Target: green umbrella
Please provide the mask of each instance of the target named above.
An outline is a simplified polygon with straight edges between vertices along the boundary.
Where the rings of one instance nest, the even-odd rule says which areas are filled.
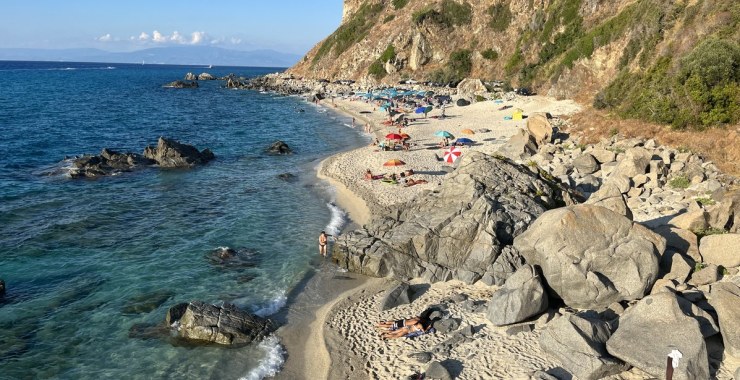
[[[453,139],[455,138],[454,135],[453,135],[447,131],[439,131],[435,133],[435,136],[437,136],[445,138]]]

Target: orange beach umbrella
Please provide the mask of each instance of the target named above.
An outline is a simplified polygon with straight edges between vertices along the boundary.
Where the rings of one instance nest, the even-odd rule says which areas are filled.
[[[473,130],[469,129],[464,129],[460,132],[464,134],[471,135],[475,134],[475,132]]]
[[[393,159],[384,163],[383,166],[400,166],[405,165],[405,162],[401,160],[397,159]]]

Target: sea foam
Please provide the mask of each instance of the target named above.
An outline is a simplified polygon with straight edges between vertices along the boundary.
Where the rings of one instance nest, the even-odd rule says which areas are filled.
[[[325,231],[330,235],[336,236],[340,233],[346,222],[346,212],[340,208],[333,202],[329,202],[327,205],[331,212],[331,217],[329,222],[325,228]]]
[[[287,304],[287,297],[284,291],[278,294],[273,298],[267,302],[267,304],[256,310],[254,314],[262,317],[266,317],[274,314]]]
[[[277,337],[272,334],[260,342],[257,348],[265,354],[265,358],[261,360],[258,366],[250,371],[247,375],[241,378],[240,380],[259,380],[276,375],[282,367],[285,361],[285,352]]]

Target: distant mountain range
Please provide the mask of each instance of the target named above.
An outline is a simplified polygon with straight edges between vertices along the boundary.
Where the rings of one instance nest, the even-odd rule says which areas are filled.
[[[0,48],[0,60],[48,61],[127,63],[168,64],[198,65],[239,66],[277,67],[288,67],[293,65],[302,57],[296,54],[283,53],[272,50],[263,50],[241,51],[205,46],[191,46],[187,47],[160,47],[128,52],[110,52],[94,48],[72,49],[38,49]]]

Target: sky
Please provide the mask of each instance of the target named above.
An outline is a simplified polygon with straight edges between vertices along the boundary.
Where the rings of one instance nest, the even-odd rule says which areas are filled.
[[[0,48],[32,48],[53,49],[76,48],[97,48],[109,51],[133,51],[152,47],[197,45],[221,47],[236,50],[270,49],[287,53],[304,54],[314,45],[334,31],[341,21],[343,0],[216,0],[206,1],[184,0],[2,0],[0,15]]]

